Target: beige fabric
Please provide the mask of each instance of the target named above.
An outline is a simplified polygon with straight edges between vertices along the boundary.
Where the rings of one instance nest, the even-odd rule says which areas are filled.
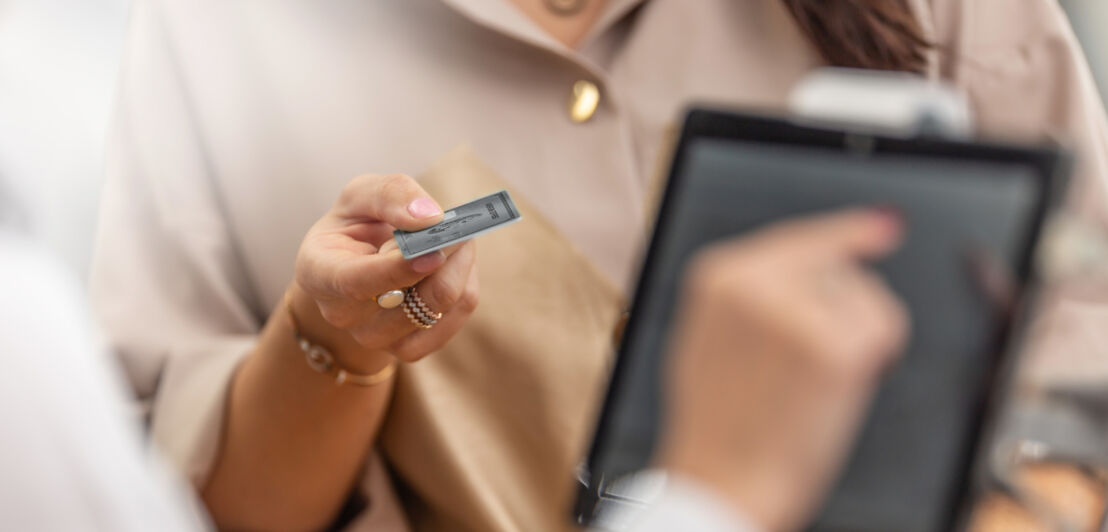
[[[141,397],[153,399],[152,437],[197,484],[210,468],[220,428],[223,396],[229,377],[291,277],[293,258],[302,235],[354,174],[397,171],[419,176],[445,205],[506,185],[519,199],[527,218],[515,227],[482,239],[479,248],[483,301],[472,322],[442,354],[403,369],[381,443],[416,529],[536,531],[564,528],[573,467],[584,446],[609,358],[608,340],[641,244],[659,146],[681,109],[692,100],[779,110],[792,84],[820,62],[778,2],[766,0],[659,0],[614,2],[604,25],[579,53],[563,48],[501,0],[327,0],[138,0],[134,12],[108,171],[93,277],[94,300]],[[1070,139],[1084,156],[1074,202],[1104,225],[1108,169],[1104,114],[1062,14],[1052,0],[912,0],[940,45],[933,70],[965,87],[974,99],[985,132]],[[370,466],[364,484],[374,503],[350,528],[383,531],[401,526],[379,467]],[[593,121],[573,125],[565,112],[571,86],[579,78],[598,82],[604,97]],[[1066,307],[1067,323],[1095,328],[1088,309]],[[1077,345],[1043,342],[1067,352],[1092,348],[1100,365],[1108,358],[1104,346]]]
[[[479,310],[458,336],[441,353],[401,370],[393,406],[383,431],[383,448],[401,478],[421,479],[421,507],[444,508],[447,514],[422,509],[410,517],[418,529],[453,530],[486,530],[493,523],[515,523],[530,530],[567,522],[569,503],[567,491],[591,429],[589,421],[603,390],[613,326],[620,310],[620,295],[524,195],[515,194],[525,222],[481,239],[479,269],[482,302]],[[462,148],[451,153],[421,180],[430,193],[448,204],[456,204],[505,186],[466,149]],[[505,467],[497,464],[528,464],[524,467]]]

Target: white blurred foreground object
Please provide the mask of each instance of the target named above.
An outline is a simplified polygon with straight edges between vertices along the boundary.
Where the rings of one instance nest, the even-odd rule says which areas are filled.
[[[824,68],[816,71],[801,81],[792,91],[789,101],[791,111],[801,117],[844,124],[855,124],[881,133],[897,135],[913,135],[924,132],[950,137],[966,137],[972,134],[972,116],[967,98],[961,92],[950,86],[921,78],[913,74],[837,68]]]
[[[122,52],[128,0],[0,0],[0,182],[6,194],[14,194],[25,209],[23,220],[31,232],[84,278],[89,260],[98,193],[103,173],[104,143]]]
[[[122,390],[122,380],[90,327],[78,284],[67,270],[24,240],[0,229],[0,290],[5,296],[0,302],[0,420],[4,435],[0,442],[0,529],[25,531],[68,530],[116,532],[197,531],[207,529],[201,513],[189,505],[189,493],[164,470],[145,447]]]

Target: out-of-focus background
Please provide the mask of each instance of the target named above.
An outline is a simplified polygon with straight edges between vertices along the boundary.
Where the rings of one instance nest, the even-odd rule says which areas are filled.
[[[1082,43],[1100,88],[1102,98],[1108,101],[1108,1],[1102,0],[1061,0],[1060,2],[1070,15],[1070,19],[1075,31]]]
[[[102,172],[104,139],[114,94],[126,28],[128,0],[0,0],[0,188],[16,197],[0,209],[20,205],[26,226],[84,277],[87,272]],[[0,214],[11,218],[11,212]]]
[[[124,41],[129,0],[0,0],[0,186],[18,199],[11,203],[25,206],[23,216],[29,229],[84,278],[87,274],[103,161],[103,147]],[[1104,95],[1108,90],[1108,0],[1060,0],[1071,16]],[[13,213],[0,212],[0,217],[9,218]]]

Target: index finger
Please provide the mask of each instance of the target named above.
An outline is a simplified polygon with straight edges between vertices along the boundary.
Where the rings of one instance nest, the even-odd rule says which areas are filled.
[[[340,216],[350,219],[378,221],[406,231],[420,230],[438,223],[442,220],[443,210],[413,178],[400,174],[366,175],[354,179],[344,188],[335,207]]]
[[[793,246],[798,254],[809,254],[828,255],[857,260],[875,259],[887,255],[899,245],[903,232],[903,223],[899,214],[889,209],[879,208],[857,208],[783,222],[771,231],[789,236],[781,241]]]
[[[343,261],[332,272],[332,284],[334,289],[343,296],[360,301],[368,301],[383,293],[415,285],[442,266],[448,255],[441,250],[410,260],[404,259],[399,248],[392,248],[387,251],[359,256]]]

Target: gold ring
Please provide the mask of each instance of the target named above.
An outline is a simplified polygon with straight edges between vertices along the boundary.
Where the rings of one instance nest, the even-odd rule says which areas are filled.
[[[403,305],[403,309],[407,317],[418,327],[425,329],[430,329],[442,318],[443,314],[434,312],[427,306],[413,286],[408,288],[404,294]]]

